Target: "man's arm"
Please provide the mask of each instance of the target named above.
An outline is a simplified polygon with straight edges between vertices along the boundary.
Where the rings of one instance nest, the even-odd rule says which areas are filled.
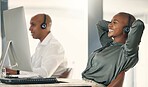
[[[42,60],[38,62],[41,62],[40,67],[33,67],[33,71],[31,72],[24,71],[14,70],[7,68],[6,69],[6,74],[9,75],[14,75],[18,74],[27,75],[31,74],[30,75],[34,74],[39,75],[43,77],[51,77],[56,70],[59,66],[64,60],[64,51],[62,47],[61,46],[57,46],[56,44],[53,45],[48,48],[48,46],[46,52],[44,52],[44,53],[41,57],[43,58],[41,58]],[[36,61],[35,59],[34,61]]]
[[[108,36],[108,27],[109,21],[101,20],[103,21],[99,21],[97,24],[97,27],[100,41],[102,46],[104,46],[108,43],[112,42],[113,40],[109,37]]]

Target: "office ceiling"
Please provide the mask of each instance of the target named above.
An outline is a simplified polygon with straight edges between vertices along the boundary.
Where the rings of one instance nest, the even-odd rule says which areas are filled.
[[[86,3],[85,4],[85,0],[8,0],[9,2],[9,7],[11,4],[11,7],[14,7],[22,5],[26,7],[27,8],[47,8],[62,9],[72,9],[79,10],[79,8],[83,8],[83,7]]]
[[[103,0],[104,5],[103,3],[103,9],[105,13],[113,13],[121,11],[126,11],[136,15],[148,14],[148,0],[111,0],[113,1],[107,0]]]
[[[7,0],[10,2],[8,3],[12,8],[14,7],[21,6],[21,5],[26,7],[27,8],[46,8],[65,10],[70,10],[81,11],[85,9],[85,10],[89,9],[87,7],[87,0]],[[114,15],[116,13],[123,11],[128,12],[135,15],[140,16],[140,15],[144,15],[148,16],[148,0],[111,0],[113,1],[109,0],[103,0],[103,10],[104,14],[110,15]]]
[[[40,8],[38,7],[47,8],[45,7],[51,8],[64,9],[68,9],[68,8],[72,9],[76,9],[77,10],[82,6],[87,6],[87,1],[85,0],[8,0],[11,5],[11,7],[14,7],[22,5],[26,7],[36,7]],[[118,12],[119,10],[121,11],[125,11],[125,10],[136,14],[137,13],[148,13],[148,4],[147,6],[148,0],[111,0],[113,1],[109,0],[103,0],[103,8],[104,12],[109,13]]]

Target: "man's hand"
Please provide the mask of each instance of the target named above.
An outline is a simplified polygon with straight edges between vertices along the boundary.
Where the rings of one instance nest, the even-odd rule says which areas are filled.
[[[17,73],[18,75],[17,70],[14,70],[7,68],[6,69],[6,75],[17,75]]]

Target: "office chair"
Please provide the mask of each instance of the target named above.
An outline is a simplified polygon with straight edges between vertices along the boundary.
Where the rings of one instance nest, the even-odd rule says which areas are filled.
[[[68,78],[72,69],[73,68],[67,68],[65,72],[64,72],[58,77],[61,78]]]
[[[107,87],[122,87],[124,79],[125,73],[125,71],[121,71],[123,72],[119,72],[121,73],[110,83]]]

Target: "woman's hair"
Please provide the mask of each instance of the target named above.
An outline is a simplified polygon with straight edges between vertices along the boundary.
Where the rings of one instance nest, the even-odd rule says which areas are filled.
[[[137,19],[131,14],[125,12],[121,12],[117,14],[122,15],[128,18],[128,26],[130,26],[131,27],[133,22]]]

